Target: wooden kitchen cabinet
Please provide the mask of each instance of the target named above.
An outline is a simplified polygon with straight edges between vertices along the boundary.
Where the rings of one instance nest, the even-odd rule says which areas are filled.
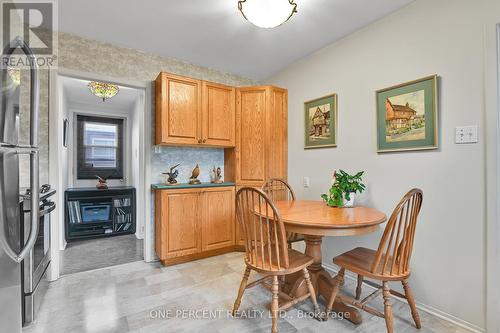
[[[199,193],[188,190],[181,190],[177,191],[156,191],[155,203],[156,251],[161,260],[167,260],[188,255],[195,254],[201,251],[201,230],[199,204]]]
[[[234,187],[230,189],[214,189],[201,193],[202,221],[202,251],[208,251],[233,246],[235,237],[234,229],[235,225],[235,194]]]
[[[201,121],[201,99],[202,81],[166,73],[160,73],[155,82],[156,106],[156,144],[193,145],[200,143]]]
[[[234,186],[224,187],[155,190],[155,212],[156,252],[164,266],[198,259],[233,251],[235,243],[235,191]]]
[[[269,111],[267,114],[267,131],[266,136],[268,145],[267,150],[266,163],[267,167],[266,174],[266,180],[273,178],[287,179],[288,157],[288,134],[287,127],[288,119],[287,90],[285,89],[275,87],[271,87],[268,92],[270,100]]]
[[[261,86],[259,87],[251,87],[237,88],[236,131],[237,129],[236,147],[234,155],[235,175],[237,189],[247,186],[260,189],[264,182],[272,177],[287,180],[288,140],[287,124],[288,120],[287,89],[270,86]],[[243,249],[244,241],[237,221],[235,231],[235,240],[239,250]]]
[[[214,146],[231,147],[235,147],[235,88],[219,84],[203,81],[202,98],[202,143],[208,145]]]
[[[266,87],[256,88],[238,88],[237,121],[238,140],[236,152],[237,170],[237,182],[243,182],[249,184],[259,184],[265,181],[266,157]]]
[[[181,145],[196,146],[235,147],[235,88],[219,84],[203,81],[162,72],[155,81],[156,104],[156,145]]]
[[[237,131],[236,162],[236,179],[237,185],[260,187],[268,178],[278,178],[287,179],[287,147],[288,143],[287,126],[287,90],[270,86],[246,87],[237,89],[237,114],[236,125]]]

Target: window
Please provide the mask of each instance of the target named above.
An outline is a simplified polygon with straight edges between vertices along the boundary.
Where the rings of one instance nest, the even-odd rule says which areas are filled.
[[[104,177],[110,179],[123,179],[123,119],[77,115],[77,179],[93,179],[97,176]]]

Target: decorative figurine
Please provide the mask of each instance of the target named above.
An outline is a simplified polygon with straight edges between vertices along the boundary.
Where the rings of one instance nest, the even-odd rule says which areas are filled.
[[[194,169],[193,168],[192,175],[189,180],[189,184],[191,185],[196,184],[201,184],[201,182],[196,178],[198,177],[200,173],[200,169],[198,163]]]
[[[214,165],[212,172],[212,183],[218,184],[223,183],[222,176],[222,171],[220,167],[215,168],[215,166]]]
[[[102,190],[108,189],[107,181],[106,179],[96,175],[96,176],[98,180],[98,184],[96,186],[97,189]]]
[[[178,183],[176,179],[178,177],[179,173],[179,172],[177,168],[181,163],[178,164],[170,168],[170,172],[166,172],[162,174],[169,176],[168,177],[166,184],[169,185],[177,185]]]

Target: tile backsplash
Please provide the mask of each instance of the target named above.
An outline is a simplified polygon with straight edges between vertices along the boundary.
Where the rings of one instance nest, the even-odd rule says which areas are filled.
[[[216,148],[176,147],[156,146],[161,151],[157,153],[154,148],[152,151],[151,183],[165,183],[165,176],[161,173],[168,172],[171,166],[181,163],[178,169],[179,171],[178,182],[183,183],[187,183],[196,164],[198,164],[201,170],[201,172],[198,178],[201,182],[211,182],[210,173],[214,166],[219,166],[222,168],[224,177],[224,149],[220,148]]]

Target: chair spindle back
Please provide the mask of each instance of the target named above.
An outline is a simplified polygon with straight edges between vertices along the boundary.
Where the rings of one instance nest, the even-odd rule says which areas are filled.
[[[417,220],[421,207],[423,199],[423,192],[419,189],[412,189],[403,197],[394,210],[386,226],[376,254],[374,262],[372,264],[372,272],[377,272],[386,276],[407,274],[410,270],[410,260],[413,248],[414,238]]]
[[[281,179],[272,178],[265,182],[262,189],[268,196],[272,201],[292,201],[296,199],[295,194],[293,190],[289,184],[285,181]]]
[[[249,187],[244,187],[237,192],[236,199],[236,212],[240,227],[244,236],[245,242],[246,261],[251,265],[262,270],[273,271],[279,271],[289,267],[289,262],[288,249],[285,228],[280,215],[273,203],[263,191]]]

